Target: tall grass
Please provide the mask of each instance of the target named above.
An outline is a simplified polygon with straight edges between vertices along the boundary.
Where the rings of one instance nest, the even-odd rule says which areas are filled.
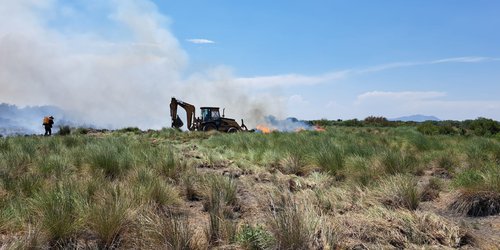
[[[133,212],[131,207],[131,203],[129,194],[123,193],[122,188],[118,186],[113,186],[103,193],[96,199],[94,203],[90,205],[86,219],[86,225],[93,233],[97,239],[97,244],[100,249],[116,248],[120,246],[125,238],[125,233],[133,227],[131,216]]]
[[[380,162],[383,168],[386,173],[391,175],[409,173],[416,173],[418,169],[417,168],[419,163],[417,158],[412,155],[398,151],[393,150],[389,150],[385,152],[380,156]]]
[[[288,195],[283,193],[284,196],[278,198],[276,197],[271,197],[271,218],[269,222],[270,229],[275,239],[275,249],[311,249],[313,242],[313,238],[316,232],[319,220],[317,216],[313,211],[312,208]]]
[[[389,177],[388,179],[382,181],[380,188],[379,195],[382,202],[383,203],[390,207],[394,207],[405,208],[410,210],[414,210],[418,208],[421,198],[421,193],[417,187],[417,182],[415,178],[411,176],[399,175]]]
[[[237,228],[235,222],[232,221],[233,213],[233,209],[237,204],[237,198],[236,194],[237,188],[236,184],[233,180],[223,176],[209,175],[207,179],[205,180],[208,186],[208,193],[205,199],[204,204],[205,209],[209,214],[209,223],[206,229],[207,238],[210,244],[217,245],[226,242],[234,242],[236,239]]]
[[[351,156],[346,159],[345,168],[345,175],[351,180],[363,186],[367,186],[371,183],[375,181],[380,173],[376,173],[379,171],[374,170],[372,164],[371,160],[360,156]]]
[[[138,174],[137,180],[136,199],[139,204],[149,203],[160,208],[164,208],[180,204],[180,200],[178,191],[171,185],[167,183],[150,172],[145,172],[148,170],[140,170]]]
[[[278,133],[266,134],[239,133],[231,134],[185,133],[170,129],[142,132],[126,131],[47,137],[9,137],[0,139],[0,234],[7,239],[7,247],[34,248],[143,248],[192,249],[203,248],[290,249],[353,248],[361,244],[371,248],[458,247],[451,242],[461,239],[454,224],[420,212],[421,193],[416,184],[417,175],[424,167],[435,166],[447,169],[453,176],[451,184],[446,180],[424,186],[424,191],[448,192],[450,185],[460,191],[461,196],[456,209],[465,214],[490,214],[497,210],[485,210],[485,206],[495,205],[500,189],[498,167],[499,143],[492,138],[420,135],[412,128],[345,128],[335,127],[323,132]],[[303,185],[292,194],[288,192],[290,180]],[[228,169],[241,173],[231,179],[221,174]],[[268,205],[268,193],[280,186],[280,194],[273,193]],[[474,202],[487,205],[470,206]]]
[[[89,154],[89,160],[93,169],[97,171],[102,171],[108,178],[113,179],[117,178],[124,175],[132,166],[132,161],[128,149],[117,141],[104,141],[94,145],[90,146],[88,150]]]
[[[331,174],[334,175],[338,174],[345,166],[345,159],[343,150],[339,147],[332,143],[324,143],[319,146],[314,155],[316,163],[322,170]]]
[[[43,233],[45,233],[50,247],[64,247],[69,244],[73,244],[78,232],[82,228],[83,222],[81,214],[84,204],[84,200],[82,196],[74,186],[67,184],[58,184],[54,189],[48,192],[40,193],[34,197],[31,206],[38,220],[39,226]]]
[[[146,216],[145,220],[147,224],[147,229],[152,236],[153,240],[158,241],[163,248],[175,250],[187,250],[194,249],[195,243],[195,232],[189,224],[187,216],[181,215],[175,215],[163,212],[153,212]]]

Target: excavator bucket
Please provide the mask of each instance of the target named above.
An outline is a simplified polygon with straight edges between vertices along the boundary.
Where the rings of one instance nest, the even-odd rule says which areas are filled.
[[[183,126],[184,125],[182,121],[178,115],[177,115],[175,120],[173,121],[172,126],[172,127],[179,128]]]

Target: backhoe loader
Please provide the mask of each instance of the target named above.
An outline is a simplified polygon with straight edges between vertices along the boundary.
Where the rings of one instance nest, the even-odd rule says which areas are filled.
[[[185,109],[187,117],[187,129],[191,131],[210,131],[214,130],[231,133],[241,131],[248,131],[242,119],[242,123],[241,127],[234,119],[224,117],[224,111],[222,117],[220,116],[219,107],[201,107],[201,117],[196,118],[195,111],[196,109],[194,105],[178,100],[174,97],[172,97],[170,105],[170,110],[172,122],[172,127],[176,128],[180,128],[184,125],[182,121],[179,117],[177,113],[177,107],[179,106]]]

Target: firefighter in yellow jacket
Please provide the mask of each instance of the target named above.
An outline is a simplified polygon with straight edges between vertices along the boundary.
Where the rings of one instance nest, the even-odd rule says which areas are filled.
[[[54,117],[52,116],[48,117],[44,117],[43,123],[44,129],[45,127],[45,132],[44,136],[50,136],[52,132],[51,130],[54,123]]]

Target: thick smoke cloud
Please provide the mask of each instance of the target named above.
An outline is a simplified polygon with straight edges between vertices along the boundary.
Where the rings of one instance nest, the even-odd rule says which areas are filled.
[[[108,127],[138,126],[142,128],[162,128],[170,125],[169,106],[170,97],[176,96],[195,105],[218,106],[227,107],[227,115],[236,118],[246,118],[252,126],[268,114],[280,114],[281,106],[277,99],[255,94],[247,94],[247,90],[236,84],[229,70],[222,67],[189,75],[184,74],[189,66],[188,55],[181,47],[177,39],[168,28],[169,22],[168,18],[159,13],[154,4],[149,1],[130,0],[82,1],[77,3],[89,8],[97,8],[108,11],[99,17],[105,21],[99,31],[86,29],[73,31],[71,25],[64,26],[57,23],[63,23],[68,19],[84,20],[95,17],[67,7],[63,8],[57,0],[2,0],[0,10],[0,101],[20,105],[54,105],[70,111],[82,122]]]

